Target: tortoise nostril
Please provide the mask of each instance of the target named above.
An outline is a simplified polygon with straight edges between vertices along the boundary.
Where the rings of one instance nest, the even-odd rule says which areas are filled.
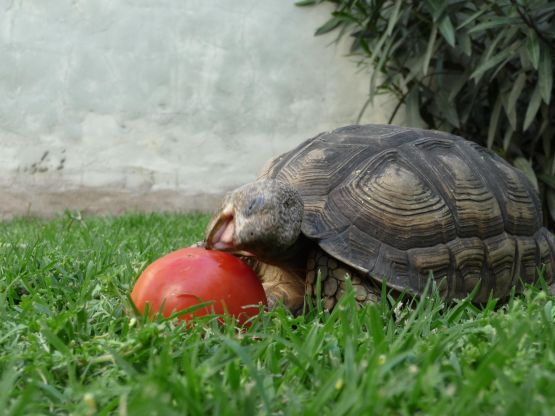
[[[292,198],[289,198],[284,201],[284,207],[287,209],[291,208],[293,206],[294,202]]]

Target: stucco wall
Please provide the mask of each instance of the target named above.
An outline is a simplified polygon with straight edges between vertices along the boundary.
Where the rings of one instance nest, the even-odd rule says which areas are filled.
[[[296,8],[293,1],[275,0],[55,0],[0,0],[0,218],[24,214],[48,215],[66,209],[116,213],[125,210],[210,210],[225,191],[254,178],[267,159],[322,131],[352,123],[366,98],[367,74],[346,57],[346,44],[332,44],[334,36],[314,37],[313,30],[328,19],[329,8]],[[391,104],[383,100],[365,114],[364,121],[382,122]]]

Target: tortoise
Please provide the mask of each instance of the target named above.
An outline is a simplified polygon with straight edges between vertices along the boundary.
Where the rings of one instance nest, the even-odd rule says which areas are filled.
[[[383,282],[390,288],[414,295],[422,294],[430,278],[436,284],[442,297],[447,300],[464,297],[476,288],[474,303],[482,303],[492,295],[500,299],[508,297],[513,287],[519,292],[524,284],[537,280],[537,267],[542,268],[545,281],[552,286],[555,264],[555,241],[551,233],[543,227],[541,205],[535,190],[524,174],[490,151],[471,141],[443,132],[386,125],[353,125],[320,134],[270,161],[256,181],[239,187],[225,196],[221,207],[208,226],[205,242],[206,248],[229,251],[238,255],[251,256],[251,263],[261,278],[271,306],[281,300],[292,310],[301,309],[306,295],[314,297],[316,273],[321,275],[321,293],[327,309],[331,309],[345,291],[346,279],[350,279],[358,303],[378,300]]]

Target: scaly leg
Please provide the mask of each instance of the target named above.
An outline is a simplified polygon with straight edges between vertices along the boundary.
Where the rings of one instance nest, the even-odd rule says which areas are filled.
[[[357,301],[360,305],[370,302],[378,302],[382,290],[367,278],[361,276],[354,270],[331,257],[318,248],[310,253],[307,264],[306,287],[306,294],[314,300],[316,293],[316,281],[318,274],[320,275],[321,289],[321,296],[324,301],[324,308],[330,310],[335,306],[346,290],[346,280],[350,279],[355,295]]]
[[[302,309],[304,302],[305,286],[304,277],[304,273],[299,273],[258,261],[254,260],[250,265],[260,278],[267,296],[269,309],[273,309],[281,300],[289,310],[295,314],[299,313]]]

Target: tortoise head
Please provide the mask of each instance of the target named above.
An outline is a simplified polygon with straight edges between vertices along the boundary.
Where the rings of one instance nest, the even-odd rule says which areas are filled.
[[[300,194],[292,187],[282,182],[274,180],[259,180],[240,187],[226,195],[220,212],[215,215],[208,227],[206,234],[206,248],[253,255],[264,261],[270,261],[277,257],[281,257],[296,242],[300,235],[304,208]]]

